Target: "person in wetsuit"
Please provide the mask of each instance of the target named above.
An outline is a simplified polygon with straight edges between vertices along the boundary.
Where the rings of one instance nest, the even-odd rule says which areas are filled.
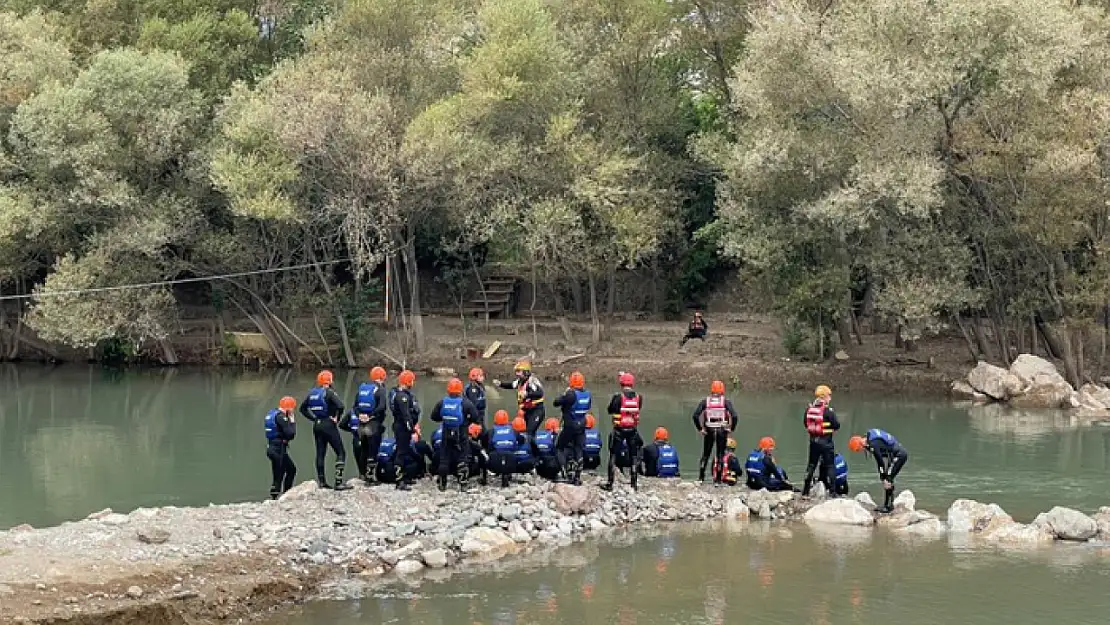
[[[863,452],[873,455],[884,490],[884,505],[877,510],[886,513],[892,512],[893,507],[895,480],[908,459],[908,453],[895,437],[884,430],[875,428],[868,430],[865,436],[853,436],[849,442],[849,449],[854,452]]]
[[[596,471],[601,465],[601,455],[603,448],[603,443],[601,434],[597,426],[597,419],[591,414],[587,414],[584,438],[582,460],[582,466],[584,470],[591,471]]]
[[[542,384],[537,376],[532,375],[531,364],[528,360],[520,360],[514,368],[515,380],[503,382],[494,379],[494,384],[503,389],[516,391],[518,405],[518,409],[523,411],[528,427],[529,434],[534,434],[545,418],[544,399],[544,390]]]
[[[814,483],[814,473],[820,465],[819,480],[824,484],[828,497],[837,497],[833,483],[835,448],[833,438],[834,433],[842,427],[831,405],[831,389],[825,385],[820,385],[815,390],[815,399],[806,410],[803,423],[809,436],[809,453],[802,495],[808,496]]]
[[[759,442],[758,447],[749,454],[745,463],[747,474],[746,486],[754,490],[766,489],[770,491],[785,491],[793,489],[784,470],[777,466],[773,456],[776,445],[774,439],[770,437],[762,437]]]
[[[655,430],[653,444],[644,447],[642,462],[637,470],[646,477],[675,478],[680,477],[678,452],[669,442],[669,433],[665,427],[659,427]]]
[[[305,400],[300,407],[301,414],[307,419],[313,421],[313,434],[315,445],[315,463],[318,487],[328,489],[334,488],[327,481],[324,473],[327,449],[330,445],[336,456],[335,469],[335,490],[346,490],[350,488],[342,480],[345,467],[346,454],[341,437],[338,423],[345,411],[345,406],[332,387],[333,375],[330,371],[321,371],[317,377],[317,386],[310,390]]]
[[[513,428],[510,424],[508,412],[500,410],[495,413],[493,427],[486,432],[487,442],[486,446],[489,456],[489,472],[501,476],[501,487],[508,487],[516,467],[516,450],[522,438]]]
[[[845,496],[849,495],[848,473],[848,467],[845,458],[839,453],[834,456],[834,491],[837,496]]]
[[[411,468],[417,464],[418,456],[413,447],[413,436],[419,423],[420,409],[410,390],[415,382],[415,375],[412,371],[404,370],[398,376],[398,385],[390,392],[390,402],[393,419],[393,430],[396,447],[394,464],[396,473],[395,480],[397,490],[410,490],[416,476],[411,473]]]
[[[264,420],[264,430],[267,441],[267,449],[266,454],[271,463],[272,479],[270,494],[271,499],[276,499],[292,487],[296,474],[296,467],[288,452],[288,444],[296,437],[296,426],[293,414],[297,404],[295,398],[287,396],[280,399],[278,408],[267,413]]]
[[[619,452],[624,454],[623,468],[632,468],[630,475],[630,483],[633,490],[637,489],[638,468],[641,462],[644,442],[638,430],[643,401],[642,396],[634,390],[635,379],[632,373],[622,372],[617,376],[621,391],[612,397],[608,407],[608,412],[612,419],[613,427],[609,440],[608,481],[601,487],[609,491],[613,488]]]
[[[486,409],[487,405],[486,390],[484,386],[484,371],[479,368],[472,368],[468,374],[469,381],[466,386],[464,394],[467,399],[473,404],[478,414],[478,420],[476,421],[481,427],[484,432],[486,428]]]
[[[352,409],[352,423],[355,433],[355,456],[360,476],[368,485],[375,480],[378,450],[385,430],[385,421],[388,405],[386,398],[385,382],[387,375],[384,367],[376,366],[369,371],[370,381],[359,385]]]
[[[479,475],[479,484],[483,486],[487,485],[488,481],[488,471],[489,457],[482,440],[484,436],[485,431],[481,425],[473,423],[468,426],[468,440],[467,442],[470,447],[470,466],[469,475]]]
[[[715,463],[719,464],[725,454],[729,434],[735,430],[738,422],[737,414],[730,400],[725,397],[725,386],[722,381],[716,380],[711,383],[711,394],[699,403],[692,416],[693,423],[703,439],[703,448],[699,466],[699,480],[704,482],[711,451],[716,447]]]
[[[440,400],[433,408],[430,417],[434,422],[442,423],[442,440],[439,452],[439,461],[437,486],[441,492],[446,490],[449,475],[454,474],[458,481],[460,489],[464,491],[468,488],[470,462],[467,426],[479,423],[480,419],[477,409],[471,401],[463,396],[464,390],[462,380],[453,377],[447,384],[447,396]]]
[[[512,421],[511,425],[514,431],[518,436],[516,448],[514,452],[515,460],[515,473],[523,475],[531,474],[535,468],[535,459],[533,443],[533,438],[527,434],[527,423],[522,415],[517,417]]]
[[[590,411],[592,400],[590,392],[586,389],[584,376],[576,371],[569,376],[568,387],[563,395],[554,400],[553,405],[560,408],[562,412],[562,427],[556,445],[560,463],[564,468],[568,480],[575,485],[581,485],[581,475],[584,465],[583,460],[586,430],[586,418]]]
[[[542,478],[553,481],[558,479],[561,473],[561,469],[556,452],[556,443],[559,425],[558,419],[548,418],[545,422],[543,428],[537,432],[532,442],[536,460],[536,472]]]
[[[680,348],[684,346],[691,339],[698,339],[704,342],[708,329],[708,325],[705,321],[700,311],[695,311],[694,316],[688,326],[688,330],[680,342]]]

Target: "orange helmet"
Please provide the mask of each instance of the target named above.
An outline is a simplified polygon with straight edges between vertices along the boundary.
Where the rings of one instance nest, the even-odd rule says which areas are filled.
[[[291,411],[295,409],[297,405],[297,402],[295,398],[290,396],[285,396],[280,399],[279,404],[279,409],[283,411]]]
[[[527,428],[527,424],[524,418],[518,417],[513,420],[511,425],[514,431],[519,432],[524,432]]]
[[[477,438],[482,432],[482,428],[478,423],[473,423],[468,426],[468,433],[471,438]]]
[[[725,392],[725,386],[723,381],[718,380],[714,380],[711,384],[710,390],[711,394],[723,395]]]
[[[759,440],[758,446],[760,450],[767,451],[775,448],[776,446],[774,439],[770,437],[764,437]]]
[[[572,373],[569,377],[568,383],[570,388],[580,390],[585,388],[585,379],[582,373],[576,371]]]
[[[494,416],[494,421],[495,425],[505,425],[509,424],[509,416],[507,411],[503,410],[498,410]]]
[[[375,366],[370,370],[369,375],[371,381],[378,382],[382,382],[386,380],[387,376],[387,372],[383,367],[379,366]]]
[[[480,368],[473,368],[469,371],[468,378],[472,381],[476,381],[484,377],[484,371]]]
[[[415,374],[411,371],[406,369],[401,372],[398,376],[398,383],[403,386],[410,387],[414,385],[416,379]]]
[[[333,376],[332,372],[326,370],[318,373],[316,380],[318,386],[330,386],[333,382]]]
[[[669,439],[669,434],[668,430],[664,427],[658,427],[654,433],[654,440],[660,440],[665,441]]]
[[[461,395],[463,391],[463,384],[461,380],[457,378],[453,378],[448,381],[446,386],[446,390],[448,394],[454,396]]]
[[[543,427],[546,430],[553,432],[557,431],[559,427],[559,423],[557,419],[553,418],[548,418],[545,422]]]
[[[595,417],[591,414],[587,414],[585,423],[587,429],[593,429],[596,425],[596,421]]]
[[[859,452],[864,450],[866,446],[866,440],[862,436],[856,435],[850,438],[848,446],[851,451],[855,452]]]

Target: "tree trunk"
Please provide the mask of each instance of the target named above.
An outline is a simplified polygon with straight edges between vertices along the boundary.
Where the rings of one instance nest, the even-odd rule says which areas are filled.
[[[353,368],[357,366],[356,360],[351,346],[344,316],[333,295],[333,290],[319,263],[316,262],[313,254],[313,261],[315,270],[323,288],[329,299],[336,308],[336,318],[339,331],[345,359],[348,367]],[[329,361],[333,360],[332,359],[329,347],[328,354]],[[309,246],[309,254],[312,254],[311,246]],[[325,347],[327,347],[326,340]]]
[[[1100,346],[1100,355],[1097,365],[1097,369],[1094,382],[1100,383],[1104,369],[1107,350],[1107,335],[1110,334],[1110,304],[1104,305],[1103,312],[1102,326],[1100,336],[1101,345]]]
[[[563,334],[564,339],[568,345],[572,343],[572,336],[570,327],[565,314],[565,308],[563,303],[557,295],[554,300],[556,312],[556,319]]]
[[[162,354],[162,364],[174,366],[178,364],[178,358],[172,345],[168,337],[167,338],[163,338],[158,341]]]
[[[1073,344],[1073,355],[1076,380],[1072,384],[1077,391],[1086,381],[1085,366],[1085,333],[1084,328],[1080,327],[1075,329],[1072,334]]]
[[[954,316],[956,323],[962,334],[972,362],[978,362],[981,358],[980,352],[978,350],[975,342],[959,314]]]
[[[575,314],[579,316],[584,314],[585,306],[580,280],[576,278],[572,278],[570,281],[572,297],[573,299]]]
[[[980,359],[990,361],[993,356],[990,347],[990,342],[988,341],[982,326],[982,318],[977,314],[972,321],[972,329],[980,355]]]
[[[846,348],[851,344],[852,336],[852,328],[851,317],[852,313],[851,302],[852,299],[850,291],[848,297],[848,307],[837,319],[837,328],[838,338],[840,342],[840,347]]]
[[[995,340],[999,349],[1001,356],[1000,361],[1007,367],[1012,363],[1013,359],[1011,353],[1007,331],[1007,324],[999,313],[991,316],[992,325],[994,329]]]
[[[902,334],[902,326],[900,322],[896,327],[895,331],[894,340],[894,347],[899,349],[903,349],[905,345]]]
[[[1045,344],[1047,350],[1050,357],[1061,360],[1064,359],[1064,350],[1058,337],[1043,319],[1038,314],[1034,321],[1039,333]]]
[[[1039,342],[1038,339],[1038,332],[1035,318],[1031,316],[1029,325],[1031,333],[1030,336],[1030,348],[1029,353],[1033,355],[1037,354]]]
[[[850,310],[849,313],[853,331],[856,337],[858,346],[863,346],[864,342],[862,338],[862,334],[861,325],[857,316],[854,310]]]
[[[1053,334],[1057,345],[1060,350],[1060,357],[1063,362],[1065,371],[1065,376],[1070,384],[1077,389],[1081,386],[1079,369],[1077,369],[1071,343],[1071,332],[1063,322],[1056,328],[1050,328],[1046,326],[1046,330]]]
[[[588,273],[588,279],[591,323],[592,327],[592,340],[595,345],[599,344],[601,339],[601,329],[597,301],[596,284],[596,280],[593,273]]]
[[[652,315],[654,319],[658,319],[661,311],[660,282],[658,263],[657,259],[653,258],[651,262],[652,280]]]
[[[1016,347],[1019,354],[1027,353],[1026,338],[1024,331],[1024,323],[1016,323],[1012,329],[1016,339]]]
[[[330,346],[324,334],[320,325],[318,315],[314,309],[312,312],[312,318],[314,323],[314,327],[327,355],[327,360],[326,364],[330,366],[334,361]]]
[[[611,334],[615,311],[616,287],[616,267],[610,266],[608,272],[607,306],[603,336],[604,340],[611,340],[612,334]]]
[[[408,231],[404,248],[404,257],[410,292],[409,301],[409,313],[416,343],[416,350],[421,353],[426,350],[426,344],[420,307],[419,278],[415,248],[414,234]]]
[[[9,360],[15,360],[19,355],[20,340],[22,335],[23,325],[21,312],[17,311],[16,318],[16,326],[13,334],[13,338],[11,346],[7,356]]]

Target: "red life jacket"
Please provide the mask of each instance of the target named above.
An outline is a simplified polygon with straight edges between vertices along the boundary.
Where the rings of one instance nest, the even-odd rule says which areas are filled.
[[[729,469],[730,459],[735,458],[735,454],[730,451],[726,451],[720,463],[714,463],[713,470],[713,478],[733,485],[737,480],[737,475]]]
[[[821,437],[832,433],[830,424],[824,419],[826,403],[820,401],[816,401],[807,408],[805,415],[805,424],[806,430],[811,437]]]
[[[721,395],[711,395],[706,398],[706,407],[704,413],[704,423],[706,428],[722,428],[728,425],[729,416],[727,411],[725,397]]]
[[[641,396],[638,393],[630,397],[622,392],[621,397],[620,414],[614,416],[615,426],[623,428],[634,428],[638,426],[640,417]]]

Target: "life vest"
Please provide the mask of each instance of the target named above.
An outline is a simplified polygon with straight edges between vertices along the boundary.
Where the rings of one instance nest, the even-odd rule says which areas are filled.
[[[754,449],[747,457],[744,467],[750,477],[762,477],[763,469],[764,452],[760,449]]]
[[[360,423],[359,415],[354,411],[352,411],[349,416],[347,422],[348,429],[353,433],[357,434],[361,421]]]
[[[441,403],[440,414],[444,427],[458,428],[464,426],[464,418],[461,397],[446,396]]]
[[[585,435],[584,454],[587,456],[599,456],[602,449],[602,443],[600,433],[596,428],[586,430]]]
[[[371,415],[376,410],[377,406],[376,394],[380,387],[377,383],[371,382],[360,384],[357,391],[357,395],[354,412],[360,415]]]
[[[485,416],[486,404],[486,392],[483,385],[478,384],[474,382],[468,382],[465,393],[467,397],[470,398],[480,416]]]
[[[442,445],[443,433],[443,425],[434,431],[432,435],[432,446],[434,450],[438,451]]]
[[[714,478],[730,484],[736,483],[738,476],[730,468],[730,460],[735,459],[735,455],[731,452],[726,452],[719,463],[714,463],[713,470],[713,474]]]
[[[553,433],[547,430],[539,430],[534,437],[534,441],[538,454],[542,457],[550,456],[554,454],[555,450],[555,437]]]
[[[622,428],[634,428],[638,426],[640,417],[641,403],[641,397],[638,393],[630,397],[623,393],[621,395],[620,411],[618,415],[613,415],[614,426]]]
[[[329,407],[327,401],[327,389],[324,387],[316,387],[311,389],[306,399],[305,404],[308,411],[311,414],[314,421],[325,419],[330,417],[329,412]]]
[[[393,438],[383,438],[379,446],[379,449],[376,457],[378,463],[388,463],[393,460],[396,450],[396,440]]]
[[[900,445],[896,438],[884,430],[876,428],[868,430],[867,435],[868,444],[871,445],[875,442],[880,442],[885,446],[891,448],[899,447]]]
[[[277,419],[279,415],[283,415],[281,411],[277,409],[273,409],[267,413],[264,419],[264,430],[267,441],[279,440],[280,434],[277,423]]]
[[[807,433],[812,437],[821,437],[829,435],[833,433],[831,423],[825,420],[825,411],[827,403],[816,401],[807,408],[805,415],[805,425]]]
[[[676,477],[679,475],[679,460],[677,452],[673,446],[669,444],[657,445],[658,449],[656,464],[657,476],[665,478]]]
[[[571,418],[578,423],[584,423],[592,405],[592,398],[590,392],[586,390],[574,390],[575,400],[571,413]]]
[[[722,428],[727,426],[729,417],[726,405],[726,398],[722,395],[711,395],[706,398],[706,407],[704,413],[704,419],[705,427],[710,428]]]
[[[848,467],[844,457],[840,454],[836,454],[834,458],[834,474],[836,482],[843,482],[847,480],[848,474]]]
[[[523,380],[518,380],[516,389],[519,408],[524,410],[528,410],[544,402],[542,397],[535,399],[527,399],[527,394],[530,388],[542,391],[542,385],[530,375],[529,377]]]
[[[492,430],[490,441],[491,451],[502,453],[515,453],[517,442],[516,434],[509,425],[496,425]]]
[[[519,462],[529,462],[533,460],[531,441],[527,435],[524,435],[519,438],[514,451],[514,455],[518,463]]]

